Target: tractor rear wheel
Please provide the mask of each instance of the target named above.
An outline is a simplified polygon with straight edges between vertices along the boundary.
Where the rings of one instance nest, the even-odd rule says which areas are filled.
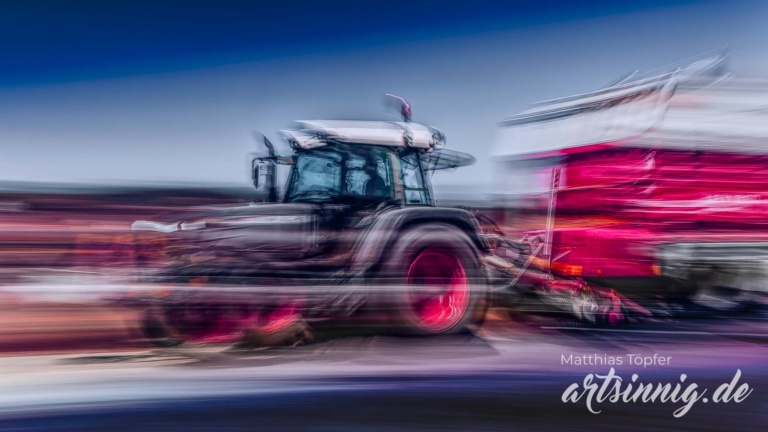
[[[415,335],[431,335],[455,333],[473,329],[482,323],[488,304],[485,274],[474,246],[468,236],[458,228],[445,224],[429,224],[416,227],[406,232],[397,240],[383,268],[383,278],[391,282],[386,298],[389,315],[395,331]]]

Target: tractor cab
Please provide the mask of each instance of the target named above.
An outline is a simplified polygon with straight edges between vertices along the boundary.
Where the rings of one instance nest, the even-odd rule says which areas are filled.
[[[344,204],[365,206],[380,203],[387,203],[403,206],[434,206],[434,200],[429,177],[434,171],[455,168],[472,164],[475,160],[470,154],[444,149],[445,138],[441,131],[433,127],[410,122],[354,121],[299,121],[295,129],[280,131],[294,152],[289,156],[274,156],[271,144],[265,140],[270,156],[253,159],[253,179],[255,187],[269,197],[268,201],[290,203]],[[281,164],[292,166],[282,195],[276,192],[276,167]]]

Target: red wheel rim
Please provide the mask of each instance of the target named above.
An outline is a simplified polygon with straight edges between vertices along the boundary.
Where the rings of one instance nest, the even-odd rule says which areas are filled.
[[[255,330],[262,335],[274,334],[286,329],[301,321],[301,317],[299,303],[290,303],[278,304],[266,310],[250,310],[246,308],[213,309],[191,318],[192,322],[198,327],[188,333],[189,340],[201,343],[233,343],[241,340],[249,329]],[[188,321],[191,317],[185,317]]]
[[[408,294],[411,309],[415,314],[422,328],[431,332],[440,332],[448,330],[456,325],[463,318],[469,303],[469,283],[462,263],[454,254],[446,250],[434,248],[428,248],[419,254],[409,268],[406,280],[409,289]]]
[[[294,303],[287,303],[289,304],[280,305],[271,311],[263,315],[261,320],[261,324],[258,328],[259,331],[264,334],[271,334],[285,329],[299,322],[301,318],[298,305]]]

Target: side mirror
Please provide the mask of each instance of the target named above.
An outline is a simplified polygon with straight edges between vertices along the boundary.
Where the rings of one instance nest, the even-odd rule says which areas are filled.
[[[262,158],[255,158],[252,162],[251,172],[253,184],[257,191],[266,194],[268,202],[277,202],[278,198],[276,183],[276,165],[275,161]]]
[[[260,168],[258,159],[254,159],[252,162],[252,179],[254,187],[258,190],[259,189],[260,179],[259,181],[260,173]]]

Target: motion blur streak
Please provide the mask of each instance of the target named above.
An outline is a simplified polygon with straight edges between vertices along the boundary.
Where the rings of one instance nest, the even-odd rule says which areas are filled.
[[[163,2],[28,6],[11,2],[0,7],[8,22],[0,33],[0,114],[4,155],[0,163],[0,430],[26,431],[231,430],[372,431],[591,430],[759,430],[768,413],[768,301],[768,81],[740,73],[751,68],[768,77],[768,50],[763,39],[768,9],[760,2],[673,1],[623,5],[612,2],[420,2],[404,7],[341,1],[321,3]],[[698,394],[678,419],[679,402],[601,400],[592,378],[607,376],[624,376],[621,386],[683,384]],[[716,392],[735,376],[746,390],[735,400]],[[681,60],[662,68],[613,75]]]

